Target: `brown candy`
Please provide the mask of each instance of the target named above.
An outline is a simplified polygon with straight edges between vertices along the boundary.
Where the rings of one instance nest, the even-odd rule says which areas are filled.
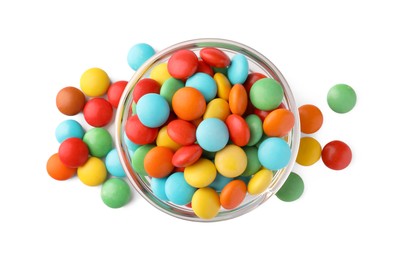
[[[86,100],[85,96],[82,91],[74,87],[65,87],[58,92],[56,99],[56,105],[59,111],[64,114],[70,116],[75,115],[82,111],[85,104]]]

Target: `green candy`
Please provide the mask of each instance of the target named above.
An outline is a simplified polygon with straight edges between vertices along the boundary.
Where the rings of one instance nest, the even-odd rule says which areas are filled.
[[[245,119],[246,123],[247,122],[250,132],[250,138],[248,144],[247,142],[247,146],[252,146],[258,143],[260,140],[262,136],[263,133],[262,122],[258,115],[253,114],[249,114]]]
[[[252,86],[250,92],[250,98],[253,105],[257,108],[261,110],[271,110],[277,108],[281,104],[284,94],[283,89],[279,82],[271,78],[264,78],[255,82]]]
[[[330,89],[327,95],[327,101],[329,106],[334,112],[339,113],[346,113],[352,110],[354,107],[356,103],[356,98],[357,100],[356,94],[353,88],[348,85],[344,84],[337,84]]]
[[[165,81],[161,87],[160,91],[160,95],[164,97],[168,103],[171,108],[172,106],[172,98],[176,91],[185,86],[184,82],[181,82],[183,81],[171,77]]]
[[[106,129],[102,128],[93,128],[88,131],[84,134],[83,140],[87,145],[89,149],[91,155],[95,157],[101,158],[107,155],[109,151],[113,150],[113,140],[111,135]]]
[[[119,178],[112,178],[108,180],[102,185],[101,193],[101,197],[103,201],[108,207],[113,208],[119,208],[127,204],[129,201],[131,197],[131,191],[129,185],[123,180]]]
[[[142,179],[146,176],[148,176],[146,170],[145,172],[144,163],[144,159],[146,155],[151,149],[155,147],[155,145],[149,144],[139,147],[139,148],[134,152],[131,158],[131,163],[134,171],[139,174],[142,178]]]
[[[258,156],[258,149],[255,147],[243,147],[243,149],[247,156],[247,166],[245,170],[241,175],[242,176],[250,176],[258,172],[262,165],[261,164],[259,161]]]
[[[291,172],[286,181],[276,194],[277,197],[281,200],[287,202],[291,202],[296,200],[302,196],[304,189],[304,183],[301,177],[295,173]]]
[[[225,68],[213,67],[214,74],[215,73],[221,73],[227,77],[228,68],[226,66]]]

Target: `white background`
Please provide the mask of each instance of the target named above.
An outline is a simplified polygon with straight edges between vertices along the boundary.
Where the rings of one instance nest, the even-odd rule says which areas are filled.
[[[285,259],[403,259],[404,225],[404,182],[402,141],[404,56],[404,10],[397,1],[275,1],[200,1],[76,1],[1,1],[0,6],[1,125],[0,236],[0,259]],[[250,46],[267,56],[282,72],[293,89],[298,105],[313,103],[321,108],[325,118],[323,128],[313,136],[323,145],[334,139],[343,140],[352,147],[353,163],[344,171],[331,171],[321,161],[310,167],[294,167],[305,181],[305,193],[297,202],[285,203],[274,197],[253,212],[233,220],[213,224],[193,223],[173,218],[155,209],[136,193],[129,205],[119,209],[109,209],[100,200],[100,187],[87,187],[76,178],[65,182],[57,182],[46,174],[46,161],[58,148],[54,133],[56,126],[67,117],[59,113],[55,105],[56,94],[63,87],[71,85],[79,87],[80,74],[90,67],[102,67],[113,80],[129,80],[133,73],[125,61],[130,46],[140,42],[147,42],[159,50],[181,41],[204,37],[228,38]],[[358,96],[357,106],[350,113],[342,115],[332,112],[327,106],[326,95],[329,88],[338,82],[354,86]]]

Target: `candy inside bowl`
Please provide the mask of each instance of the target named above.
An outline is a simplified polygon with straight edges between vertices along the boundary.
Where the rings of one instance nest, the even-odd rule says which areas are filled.
[[[285,79],[276,67],[264,56],[248,46],[232,41],[221,39],[197,39],[176,44],[159,52],[146,61],[136,72],[129,82],[122,96],[116,115],[116,139],[118,152],[128,178],[137,191],[151,204],[163,212],[182,219],[203,222],[226,220],[240,216],[256,208],[278,191],[292,170],[297,154],[300,137],[299,116],[293,95]]]

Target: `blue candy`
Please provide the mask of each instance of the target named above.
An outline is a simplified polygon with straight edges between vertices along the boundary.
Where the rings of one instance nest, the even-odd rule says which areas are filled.
[[[215,152],[220,150],[224,148],[228,142],[229,138],[229,133],[227,127],[224,122],[219,119],[215,118],[206,118],[198,125],[196,133],[196,138],[199,145],[205,150],[211,152]]]
[[[81,125],[77,121],[69,119],[62,122],[58,125],[55,131],[55,135],[58,142],[61,143],[65,140],[69,138],[74,137],[82,139],[85,133],[85,132]]]
[[[142,124],[148,127],[153,128],[159,127],[165,123],[168,118],[170,113],[170,109],[169,105],[163,96],[154,93],[150,93],[143,96],[138,100],[136,107],[136,112]]]
[[[258,149],[258,158],[260,163],[266,168],[272,170],[277,170],[285,167],[289,163],[291,155],[291,151],[289,146],[284,139],[275,137],[271,137],[263,141],[260,145]]]
[[[233,180],[233,178],[230,178],[223,176],[224,175],[217,173],[215,180],[208,186],[214,189],[218,192],[221,192],[222,190],[229,182]]]
[[[105,159],[105,164],[107,169],[110,174],[116,177],[125,177],[126,175],[121,163],[119,157],[117,150],[115,148],[108,152],[108,153]]]
[[[151,182],[151,188],[154,195],[158,198],[163,201],[167,201],[169,200],[166,195],[165,190],[165,186],[167,179],[168,178],[152,178],[150,184]]]
[[[184,174],[183,172],[175,172],[168,177],[165,184],[165,192],[168,199],[172,202],[178,205],[185,205],[191,202],[192,198],[193,195],[196,190],[197,189],[191,186],[185,181]]]
[[[143,64],[145,62],[151,57],[155,54],[155,52],[153,48],[149,45],[145,43],[140,43],[135,45],[129,50],[127,58],[127,61],[130,67],[134,70],[138,70]]]
[[[241,54],[236,54],[232,59],[227,73],[229,81],[234,85],[235,84],[243,84],[247,78],[249,70],[248,62],[245,56]]]
[[[208,102],[215,98],[217,93],[217,86],[215,80],[209,75],[205,73],[198,72],[187,79],[185,86],[192,87],[200,91],[204,97],[206,102]]]

